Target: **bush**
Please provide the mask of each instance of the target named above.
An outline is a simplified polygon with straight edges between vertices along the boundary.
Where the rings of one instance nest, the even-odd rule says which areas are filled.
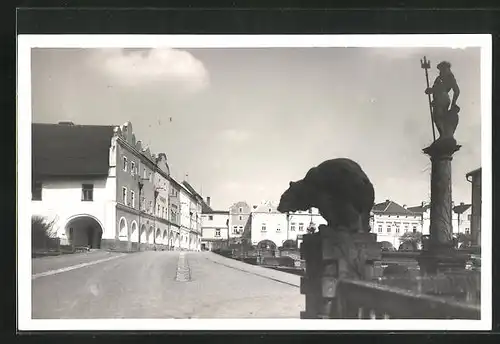
[[[32,216],[32,249],[45,249],[51,247],[54,241],[56,234],[53,228],[54,224],[54,221],[48,221],[44,218],[40,216]]]

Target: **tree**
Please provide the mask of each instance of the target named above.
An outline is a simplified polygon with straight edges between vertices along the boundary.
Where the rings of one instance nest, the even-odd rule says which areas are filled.
[[[40,216],[32,216],[32,248],[46,248],[49,243],[50,239],[55,238],[56,234],[53,227],[56,220],[48,221],[44,218]]]
[[[415,250],[416,251],[422,243],[422,233],[420,232],[405,232],[400,238],[401,245],[402,244],[412,245],[414,251]]]

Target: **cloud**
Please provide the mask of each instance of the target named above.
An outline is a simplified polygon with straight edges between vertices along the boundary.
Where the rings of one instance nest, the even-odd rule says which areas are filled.
[[[228,129],[223,131],[221,137],[227,140],[235,142],[241,142],[246,141],[251,137],[251,133],[248,131],[233,129]]]
[[[180,50],[167,48],[156,48],[154,49],[141,50],[133,49],[100,49],[93,52],[91,62],[99,68],[113,80],[125,86],[134,86],[155,83],[169,84],[173,86],[177,89],[193,92],[200,91],[209,85],[209,74],[203,63],[188,52]]]

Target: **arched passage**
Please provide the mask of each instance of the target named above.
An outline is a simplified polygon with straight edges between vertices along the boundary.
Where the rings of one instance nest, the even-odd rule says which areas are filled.
[[[299,246],[297,246],[297,242],[296,240],[288,239],[289,240],[285,240],[282,245],[283,249],[295,249]]]
[[[277,246],[273,241],[269,240],[262,240],[257,244],[257,248],[263,250],[276,250]]]
[[[131,231],[130,240],[133,242],[138,242],[139,235],[138,232],[137,223],[134,221],[133,220],[131,227]]]
[[[118,235],[119,240],[124,240],[122,241],[128,240],[128,228],[126,219],[123,217],[121,217],[119,222]]]
[[[82,246],[87,246],[94,249],[98,249],[100,248],[103,229],[100,222],[93,217],[89,215],[80,215],[69,220],[65,227],[65,231],[70,245],[75,247]]]
[[[156,230],[155,241],[156,244],[160,244],[161,242],[160,243],[161,237],[161,231],[158,227]]]
[[[154,230],[152,226],[150,226],[147,234],[147,242],[150,244],[152,244],[154,240]]]
[[[169,244],[167,242],[167,230],[165,230],[164,232],[163,230],[162,239],[161,243],[165,245]]]
[[[147,243],[147,232],[146,225],[143,224],[141,227],[140,236],[140,242],[143,243]]]

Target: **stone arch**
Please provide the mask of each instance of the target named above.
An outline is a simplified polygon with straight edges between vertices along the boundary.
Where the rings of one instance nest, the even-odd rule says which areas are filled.
[[[143,243],[147,243],[147,229],[145,224],[143,224],[141,225],[140,238],[140,242]]]
[[[85,246],[95,249],[99,249],[101,245],[101,241],[104,227],[103,227],[101,222],[94,216],[86,214],[80,214],[71,217],[67,220],[64,228],[69,244],[74,247]]]
[[[138,228],[137,223],[134,219],[131,224],[130,239],[130,241],[134,242],[138,242],[139,236]]]
[[[148,231],[147,234],[147,242],[151,244],[152,243],[154,242],[154,230],[153,226],[150,226]]]
[[[164,230],[162,234],[162,244],[167,245],[168,243],[168,233],[167,235],[168,231],[166,230]]]
[[[159,228],[156,229],[155,238],[155,242],[156,244],[160,244],[161,243],[160,239],[161,241],[161,229]]]
[[[127,240],[128,238],[128,225],[126,219],[123,217],[121,217],[119,221],[118,232],[118,239],[121,240]]]
[[[257,248],[259,249],[266,250],[276,250],[277,246],[272,240],[266,239],[261,241],[257,244]]]

